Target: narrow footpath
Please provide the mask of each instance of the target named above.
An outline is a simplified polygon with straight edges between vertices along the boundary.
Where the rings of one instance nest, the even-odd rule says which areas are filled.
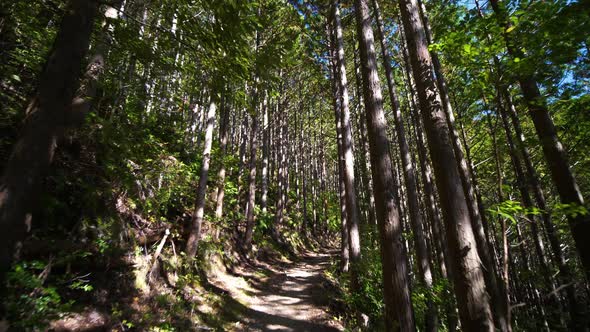
[[[322,272],[329,266],[330,260],[335,253],[326,251],[319,253],[308,252],[302,255],[300,260],[296,262],[283,262],[279,263],[259,262],[253,267],[241,268],[229,274],[217,275],[210,283],[224,291],[236,301],[243,305],[238,320],[233,324],[232,331],[273,331],[298,332],[307,331],[322,332],[343,331],[344,327],[329,311],[329,304],[334,294]]]

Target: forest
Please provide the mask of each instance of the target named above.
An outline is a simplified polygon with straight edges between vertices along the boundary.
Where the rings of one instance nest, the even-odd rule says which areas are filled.
[[[590,197],[590,42],[590,0],[6,0],[0,2],[0,330],[7,331],[452,331],[590,331],[590,216],[585,198]]]

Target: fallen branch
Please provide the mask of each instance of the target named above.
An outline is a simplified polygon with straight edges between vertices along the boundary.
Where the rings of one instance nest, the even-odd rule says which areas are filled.
[[[148,282],[152,281],[151,280],[151,277],[157,265],[157,260],[163,249],[165,243],[170,233],[169,229],[166,229],[165,234],[159,244],[153,257],[151,267],[149,271],[148,278]]]
[[[559,292],[563,289],[573,285],[573,281],[572,283],[568,283],[560,286],[546,295],[544,296],[548,298],[555,295],[556,296],[558,292]]]

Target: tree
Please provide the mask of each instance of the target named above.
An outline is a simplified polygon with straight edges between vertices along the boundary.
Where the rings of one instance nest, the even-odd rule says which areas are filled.
[[[378,76],[373,33],[367,0],[355,0],[356,20],[359,42],[363,88],[369,143],[377,220],[379,224],[383,270],[386,327],[388,331],[415,331],[415,326],[407,276],[407,259],[403,248],[402,233],[402,227],[395,197],[396,188],[394,184],[392,163],[389,154],[389,142],[386,130],[386,125],[380,84]]]
[[[198,185],[196,191],[196,198],[194,211],[191,218],[191,230],[188,237],[185,250],[188,257],[195,257],[201,236],[201,229],[204,216],[206,192],[210,165],[214,126],[218,99],[217,92],[214,91],[210,99],[210,103],[208,112],[205,133],[205,140],[202,155],[202,163]]]
[[[395,128],[400,152],[406,191],[407,201],[409,211],[418,263],[418,270],[421,282],[427,289],[428,294],[432,295],[433,280],[430,255],[427,249],[422,218],[420,210],[419,195],[416,176],[412,162],[398,98],[391,67],[391,58],[389,54],[388,47],[383,35],[384,30],[379,7],[377,1],[373,0],[373,3],[377,26],[377,35],[380,41],[383,64],[385,72],[391,105],[393,112]],[[425,326],[425,331],[433,331],[437,330],[437,315],[431,295],[429,295]]]
[[[19,140],[15,144],[13,151],[5,167],[0,186],[0,225],[5,231],[0,238],[2,245],[0,253],[0,283],[4,284],[4,278],[19,250],[32,222],[32,214],[41,192],[43,179],[48,170],[53,159],[58,140],[64,131],[73,127],[81,122],[81,114],[76,113],[80,110],[72,103],[80,100],[74,100],[79,85],[80,71],[84,57],[87,53],[95,19],[98,14],[98,3],[94,1],[70,0],[66,14],[63,18],[52,49],[39,80],[37,91],[26,110],[27,118]],[[90,71],[97,69],[91,65]]]
[[[494,326],[488,296],[485,285],[483,271],[480,265],[475,238],[472,227],[466,198],[463,190],[457,161],[455,157],[448,127],[432,70],[432,62],[428,49],[428,45],[424,31],[424,26],[419,15],[419,8],[416,0],[400,0],[399,5],[411,62],[413,75],[415,79],[419,103],[429,145],[446,228],[446,235],[453,263],[453,275],[462,326],[468,331],[494,331]]]
[[[537,82],[532,75],[524,73],[517,76],[517,80],[523,93],[523,97],[541,144],[553,181],[561,200],[562,204],[578,207],[584,207],[584,200],[575,178],[570,168],[566,152],[557,135],[557,131],[547,108],[545,99],[541,95]],[[586,240],[590,233],[590,218],[588,214],[578,213],[568,215],[568,221],[587,279],[590,280],[590,244]],[[503,35],[508,52],[512,58],[522,60],[526,57],[510,34],[513,29],[504,3],[496,0],[490,2],[500,26],[504,30]]]
[[[340,112],[337,117],[340,121],[340,127],[342,138],[342,143],[341,152],[344,158],[343,171],[346,206],[346,223],[348,230],[348,241],[351,266],[353,288],[358,291],[358,265],[361,258],[359,232],[359,218],[357,198],[355,189],[354,162],[352,147],[352,136],[349,104],[348,83],[346,73],[346,67],[344,55],[344,46],[342,28],[338,1],[333,1],[332,6],[333,26],[335,38],[334,53],[336,56],[337,69],[335,77],[338,81],[338,88],[340,101],[339,106],[335,111]]]

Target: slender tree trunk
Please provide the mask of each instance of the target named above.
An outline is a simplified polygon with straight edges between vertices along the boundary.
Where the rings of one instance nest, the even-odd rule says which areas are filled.
[[[217,106],[216,101],[217,96],[215,90],[211,95],[209,109],[207,115],[207,122],[205,134],[205,140],[203,150],[201,172],[197,189],[197,194],[194,211],[192,215],[191,225],[192,225],[187,242],[185,251],[188,258],[194,258],[196,254],[201,234],[201,228],[204,216],[205,201],[210,161],[216,110]]]
[[[494,327],[488,295],[485,288],[484,275],[480,263],[475,236],[471,224],[468,203],[464,192],[450,132],[442,106],[432,69],[432,60],[428,51],[428,44],[421,19],[419,6],[416,0],[399,0],[400,10],[407,42],[422,115],[429,144],[446,227],[447,239],[453,263],[453,273],[462,327],[467,331],[494,331]]]
[[[301,147],[299,137],[299,127],[298,123],[300,120],[301,114],[303,114],[303,100],[301,100],[299,104],[299,112],[295,114],[293,134],[292,134],[294,142],[290,145],[292,146],[291,155],[293,156],[295,168],[294,176],[295,180],[295,190],[296,194],[295,197],[296,201],[295,206],[295,214],[299,220],[301,217],[301,208],[300,204],[301,200],[301,186],[300,181],[302,177],[300,170],[300,160],[301,156],[298,152]],[[299,93],[302,93],[302,88]]]
[[[267,211],[268,189],[268,176],[269,154],[269,146],[270,142],[269,133],[268,108],[268,96],[266,92],[265,94],[263,105],[263,146],[262,150],[263,154],[262,167],[262,182],[261,207],[262,212],[264,215]]]
[[[357,52],[354,52],[355,79],[356,87],[357,100],[359,112],[359,129],[360,139],[359,144],[362,158],[361,171],[363,182],[367,184],[368,207],[368,222],[372,225],[376,225],[375,208],[375,199],[373,193],[373,186],[372,179],[369,175],[371,170],[370,161],[370,156],[368,146],[366,123],[366,117],[363,111],[362,86],[361,80],[360,65],[358,62]]]
[[[380,227],[386,314],[386,330],[391,331],[415,331],[415,327],[413,311],[409,288],[407,268],[407,258],[403,249],[402,228],[398,209],[396,205],[395,196],[396,189],[393,177],[392,162],[389,155],[389,143],[386,130],[386,124],[381,91],[377,68],[374,40],[367,0],[355,0],[356,20],[360,46],[360,53],[363,82],[363,90],[367,121],[377,219]]]
[[[227,151],[229,116],[229,109],[227,91],[222,101],[222,109],[219,138],[220,138],[220,154],[219,158],[221,159],[220,168],[218,174],[218,180],[215,198],[216,206],[215,213],[215,217],[217,225],[215,233],[215,238],[218,238],[222,223],[221,219],[223,215],[223,206],[225,191],[225,179],[226,175],[225,158]]]
[[[278,122],[277,139],[277,165],[278,169],[277,194],[278,200],[277,198],[276,207],[275,220],[273,228],[273,236],[278,240],[278,228],[282,227],[284,219],[284,210],[285,204],[284,200],[285,176],[286,157],[282,147],[285,143],[285,139],[284,134],[285,134],[283,122],[286,121],[284,114],[278,114],[279,124]],[[312,189],[312,202],[315,202],[315,186]],[[314,218],[316,214],[315,205],[314,205]],[[317,178],[317,174],[314,178]]]
[[[302,165],[302,169],[303,179],[302,184],[303,188],[303,226],[304,232],[307,236],[309,222],[308,217],[308,206],[307,202],[308,188],[308,183],[309,165],[308,161],[309,159],[308,155],[307,140],[303,140],[304,120],[303,117],[301,122],[300,127],[301,146],[300,151],[302,154]],[[334,80],[332,79],[333,84],[335,84]]]
[[[506,218],[502,218],[501,222],[502,226],[502,232],[503,262],[502,277],[504,284],[506,290],[510,289],[509,284],[509,248],[508,237],[507,222]],[[510,300],[508,294],[508,290],[505,294],[505,301],[508,308],[510,307]],[[511,310],[507,310],[507,318],[509,322],[511,318]]]
[[[50,167],[55,152],[57,141],[64,131],[81,123],[84,114],[79,113],[81,100],[74,98],[79,85],[80,71],[84,57],[87,52],[94,25],[94,20],[98,13],[98,2],[82,0],[70,0],[52,49],[40,78],[37,91],[27,108],[25,124],[9,158],[5,165],[4,172],[0,181],[0,225],[3,230],[0,237],[0,289],[3,288],[5,275],[10,269],[14,258],[18,257],[22,242],[31,228],[33,210],[38,202],[43,180]],[[93,76],[98,74],[93,62],[88,69],[87,75]]]
[[[333,10],[335,43],[335,53],[337,61],[337,67],[336,76],[339,86],[340,107],[335,110],[340,110],[340,115],[342,142],[342,153],[344,158],[343,171],[346,195],[346,210],[350,252],[351,273],[353,292],[359,291],[358,272],[358,264],[360,261],[360,239],[358,226],[359,222],[358,203],[354,185],[355,181],[354,174],[354,160],[352,148],[352,134],[350,116],[348,86],[345,63],[344,50],[343,35],[338,1],[332,1]]]
[[[533,208],[533,203],[526,186],[526,182],[520,159],[513,140],[509,123],[502,103],[498,103],[498,110],[506,136],[506,141],[508,144],[509,152],[513,165],[517,186],[520,192],[523,206],[529,210]],[[527,215],[530,220],[531,234],[532,234],[536,253],[539,258],[539,262],[543,276],[547,287],[552,287],[551,273],[547,264],[545,257],[544,246],[537,227],[536,218],[534,214],[529,214]]]
[[[344,159],[342,146],[341,111],[340,109],[341,103],[339,87],[336,81],[337,73],[337,62],[334,49],[335,39],[334,30],[329,30],[331,39],[330,52],[332,58],[331,65],[333,101],[337,139],[338,159],[338,175],[339,184],[338,182],[341,223],[341,272],[349,272],[350,261],[349,240],[348,234],[346,202],[346,195],[344,177]]]
[[[241,126],[240,137],[239,159],[238,174],[237,203],[237,210],[240,211],[242,206],[243,190],[243,176],[244,170],[246,163],[246,154],[248,135],[247,137],[248,127],[248,118],[247,113],[244,108],[241,113],[243,117]],[[244,214],[247,214],[247,211],[244,211]]]
[[[321,185],[322,191],[323,209],[324,231],[327,236],[329,228],[328,225],[328,197],[326,189],[327,189],[327,184],[326,161],[326,156],[325,151],[323,148],[321,151]],[[326,146],[325,138],[325,134],[322,128],[322,146]],[[360,240],[358,240],[359,244],[358,245],[360,254]],[[355,232],[358,234],[358,224]]]
[[[258,124],[259,90],[258,78],[257,74],[254,80],[251,116],[252,126],[250,136],[250,150],[249,173],[248,190],[246,214],[246,228],[244,236],[243,248],[248,252],[250,252],[252,247],[252,241],[255,223],[255,205],[256,183],[256,170],[258,142]],[[256,50],[258,49],[259,39],[259,34],[256,32]]]

